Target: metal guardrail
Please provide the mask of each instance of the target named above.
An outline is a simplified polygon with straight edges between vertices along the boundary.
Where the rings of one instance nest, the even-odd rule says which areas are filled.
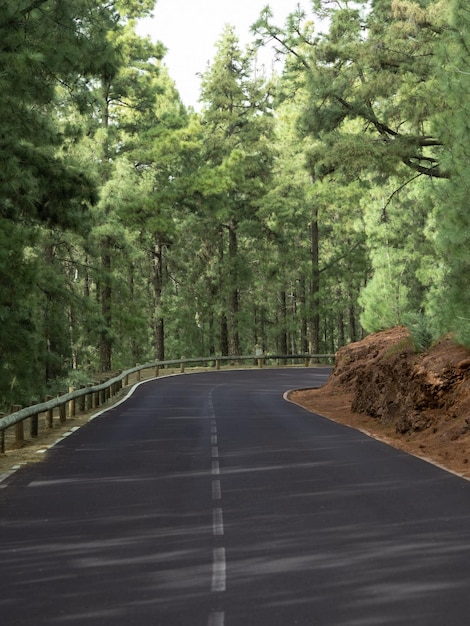
[[[164,367],[179,366],[182,374],[185,370],[185,366],[212,362],[218,371],[222,363],[227,362],[255,361],[259,369],[269,360],[303,360],[305,366],[310,365],[313,359],[334,359],[335,354],[259,355],[230,356],[218,356],[187,358],[182,357],[176,360],[160,361],[139,365],[119,373],[115,376],[101,383],[87,386],[35,405],[17,410],[0,418],[0,453],[5,453],[5,430],[12,426],[16,427],[16,442],[20,444],[24,439],[24,429],[23,424],[25,420],[31,419],[30,428],[30,434],[32,438],[38,437],[38,419],[40,414],[45,413],[47,426],[52,429],[53,423],[53,410],[59,407],[59,419],[62,424],[66,422],[68,405],[69,418],[76,415],[76,404],[79,400],[79,410],[82,412],[98,408],[119,392],[123,387],[128,385],[129,376],[137,372],[137,382],[140,381],[142,370],[155,369],[155,377],[159,377],[159,368]]]

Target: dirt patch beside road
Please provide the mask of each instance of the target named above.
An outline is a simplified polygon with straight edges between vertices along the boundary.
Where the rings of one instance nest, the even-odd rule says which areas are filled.
[[[422,354],[416,354],[411,336],[405,326],[392,329],[369,335],[363,340],[341,348],[337,354],[334,370],[326,385],[318,390],[301,390],[290,393],[290,399],[311,411],[325,416],[345,425],[360,429],[400,449],[430,460],[470,479],[470,350],[456,344],[450,336],[444,338]]]

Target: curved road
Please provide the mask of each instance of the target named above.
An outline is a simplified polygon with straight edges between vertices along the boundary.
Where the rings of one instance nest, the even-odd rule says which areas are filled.
[[[128,400],[111,409],[50,449],[43,462],[22,469],[0,483],[0,622],[6,626],[289,626],[467,626],[470,607],[470,483],[353,430],[314,415],[281,399],[289,388],[320,385],[328,378],[328,368],[204,372],[164,378],[140,385]]]

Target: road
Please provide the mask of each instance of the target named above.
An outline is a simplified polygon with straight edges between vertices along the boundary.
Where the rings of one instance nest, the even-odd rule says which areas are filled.
[[[130,398],[72,434],[49,451],[42,462],[21,469],[0,484],[0,622],[6,626],[404,626],[467,626],[470,604],[470,483],[434,466],[283,400],[284,390],[323,384],[328,368],[241,370],[171,376],[140,385]]]

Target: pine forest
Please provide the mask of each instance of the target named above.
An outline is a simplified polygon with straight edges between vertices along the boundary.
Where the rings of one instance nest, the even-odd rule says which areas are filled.
[[[251,45],[241,46],[233,26],[219,33],[212,59],[201,78],[200,112],[184,105],[165,63],[166,45],[138,35],[138,20],[154,12],[153,0],[0,0],[0,411],[15,402],[30,403],[58,390],[87,383],[98,372],[111,372],[148,361],[202,356],[253,354],[257,345],[267,354],[331,353],[368,333],[402,324],[409,327],[417,345],[424,347],[445,333],[453,333],[459,343],[470,346],[470,8],[466,0],[313,0],[308,15],[299,8],[279,25],[267,5],[252,27]],[[267,73],[256,63],[260,49],[274,43],[283,71]]]

